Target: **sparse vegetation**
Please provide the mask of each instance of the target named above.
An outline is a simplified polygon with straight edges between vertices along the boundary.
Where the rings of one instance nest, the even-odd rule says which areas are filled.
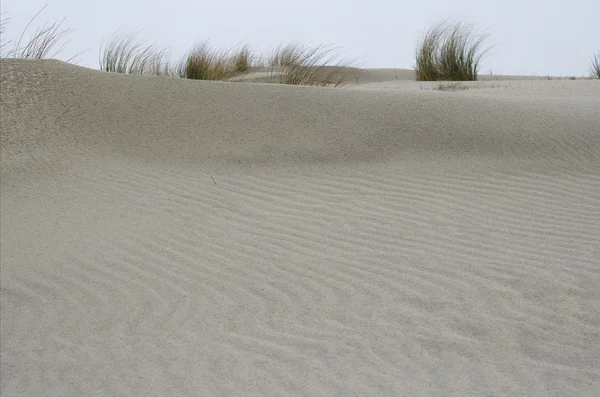
[[[199,80],[227,80],[241,73],[249,71],[251,64],[251,54],[248,46],[243,46],[239,51],[224,50],[218,50],[210,47],[206,42],[195,47],[188,53],[180,64],[178,76],[185,78]]]
[[[221,51],[211,48],[206,42],[191,49],[178,64],[172,64],[165,49],[152,44],[146,44],[145,40],[137,38],[137,34],[130,34],[116,33],[100,51],[100,70],[110,72],[132,74],[164,76],[173,76],[191,79],[206,80],[226,80],[235,75],[248,71],[251,67],[251,52],[247,44],[236,51]]]
[[[415,71],[417,81],[424,81],[448,80],[453,81],[472,81],[477,80],[481,60],[490,48],[484,46],[488,36],[476,34],[473,28],[458,22],[441,21],[427,31],[417,47]]]
[[[470,84],[455,82],[441,82],[437,84],[439,85],[433,87],[432,90],[454,92],[458,91],[475,90],[492,89],[505,88],[509,88],[509,85],[501,84],[493,84],[481,82],[481,83]]]
[[[7,46],[11,43],[12,40],[6,41],[4,39],[4,35],[6,30],[6,26],[8,21],[8,18],[3,18],[5,19],[0,19],[0,57],[5,57],[9,55],[6,51]]]
[[[593,78],[591,77],[587,77],[567,76],[552,76],[550,75],[545,78],[548,80],[583,80]]]
[[[144,40],[136,39],[136,34],[126,34],[119,32],[112,37],[106,44],[101,47],[100,54],[100,70],[108,72],[131,74],[166,76],[173,76],[175,73],[172,68],[164,50],[154,45],[147,45]]]
[[[100,69],[109,72],[136,74],[165,75],[197,80],[245,81],[244,76],[262,65],[254,59],[249,45],[243,45],[239,49],[225,50],[215,49],[205,42],[191,49],[176,66],[172,66],[165,55],[165,51],[153,45],[148,45],[142,40],[138,40],[135,35],[116,34],[101,50],[100,61]],[[339,59],[339,52],[327,46],[309,47],[295,44],[279,47],[261,61],[270,68],[270,82],[275,83],[299,85],[338,86],[344,83],[351,75],[347,68],[351,63]]]
[[[66,44],[65,39],[74,29],[60,29],[64,19],[60,21],[47,24],[37,29],[33,35],[27,40],[27,44],[22,45],[23,39],[27,31],[33,22],[46,7],[44,5],[29,22],[24,29],[18,41],[14,43],[13,49],[6,51],[6,47],[11,41],[0,44],[2,48],[2,57],[29,59],[41,59],[55,57],[64,50]],[[7,19],[3,19],[1,25],[2,35],[6,28]],[[67,60],[68,63],[73,60],[77,55]],[[61,45],[58,49],[54,50],[57,45]]]
[[[600,51],[597,51],[592,59],[590,69],[591,77],[595,79],[600,79]]]
[[[467,90],[473,87],[470,87],[472,86],[457,84],[459,83],[441,83],[434,89],[441,91],[458,91]]]
[[[252,72],[268,73],[267,80],[272,83],[321,86],[340,86],[352,78],[356,69],[351,61],[342,59],[339,48],[321,45],[313,47],[294,43],[280,46],[265,57],[254,57],[249,45],[244,45],[236,50],[221,50],[210,47],[207,43],[200,44],[188,52],[180,62],[172,64],[165,49],[138,39],[136,34],[118,33],[100,48],[99,64],[102,71],[119,73],[178,77],[190,79],[232,81],[248,81]],[[417,46],[415,72],[417,81],[477,81],[481,61],[490,48],[486,44],[489,35],[476,33],[472,27],[459,22],[445,20],[434,25],[427,31]],[[63,20],[47,24],[35,31],[28,40],[24,41],[27,31],[46,6],[43,6],[28,23],[18,40],[4,40],[8,18],[0,18],[0,57],[35,59],[51,58],[63,51],[67,43],[66,38],[73,30],[61,28]],[[592,59],[590,68],[591,78],[600,79],[600,51],[596,51]],[[471,87],[454,84],[440,84],[436,90],[447,91],[465,90]],[[577,77],[566,77],[573,80]]]
[[[267,62],[271,69],[271,79],[275,82],[283,84],[323,86],[339,86],[343,84],[352,76],[349,68],[353,63],[347,60],[341,59],[339,49],[334,48],[327,46],[322,46],[310,47],[303,45],[293,43],[285,46],[279,46],[268,58]]]
[[[245,72],[249,71],[252,66],[252,52],[249,45],[243,45],[239,50],[233,53],[232,60],[235,72]]]

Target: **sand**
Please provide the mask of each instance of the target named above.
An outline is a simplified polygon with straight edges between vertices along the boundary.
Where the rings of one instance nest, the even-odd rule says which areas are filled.
[[[600,87],[599,81],[486,79],[463,91],[439,91],[436,84],[411,81],[409,71],[363,70],[358,80],[343,89],[197,81],[103,73],[55,61],[1,60],[1,223],[1,396],[599,396],[600,392]]]

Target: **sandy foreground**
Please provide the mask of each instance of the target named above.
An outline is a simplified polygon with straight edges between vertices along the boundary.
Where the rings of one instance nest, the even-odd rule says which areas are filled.
[[[1,60],[1,208],[1,394],[7,396],[600,396],[600,81],[486,79],[458,92],[434,90],[438,84],[411,81],[408,71],[363,70],[355,83],[340,89],[257,84],[207,82],[103,73],[55,61]]]

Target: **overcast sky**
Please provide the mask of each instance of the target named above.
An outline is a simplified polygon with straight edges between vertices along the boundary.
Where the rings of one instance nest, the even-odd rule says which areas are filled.
[[[216,46],[230,47],[240,43],[248,43],[258,50],[270,50],[279,44],[293,41],[314,44],[330,44],[343,47],[350,58],[358,58],[363,67],[413,68],[415,44],[427,28],[442,18],[448,17],[471,23],[490,34],[489,43],[495,46],[483,63],[481,72],[498,74],[579,76],[588,75],[590,60],[595,51],[600,51],[600,0],[429,0],[425,1],[373,0],[308,0],[294,1],[276,0],[230,1],[180,0],[161,1],[153,0],[0,0],[2,18],[10,18],[3,40],[18,38],[26,24],[43,6],[48,5],[34,22],[29,34],[45,23],[65,18],[62,27],[74,29],[66,48],[57,58],[66,59],[79,52],[85,51],[78,59],[78,65],[98,68],[98,52],[103,40],[122,28],[128,31],[141,31],[149,41],[168,47],[175,58],[179,58],[193,45],[206,39]]]

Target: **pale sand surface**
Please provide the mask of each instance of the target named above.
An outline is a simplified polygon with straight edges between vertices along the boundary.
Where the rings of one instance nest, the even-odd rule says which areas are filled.
[[[481,81],[471,90],[449,92],[432,90],[437,85],[395,78],[392,70],[366,70],[357,84],[338,89],[257,84],[207,82],[101,73],[55,61],[1,60],[1,394],[8,396],[600,396],[600,81]]]

